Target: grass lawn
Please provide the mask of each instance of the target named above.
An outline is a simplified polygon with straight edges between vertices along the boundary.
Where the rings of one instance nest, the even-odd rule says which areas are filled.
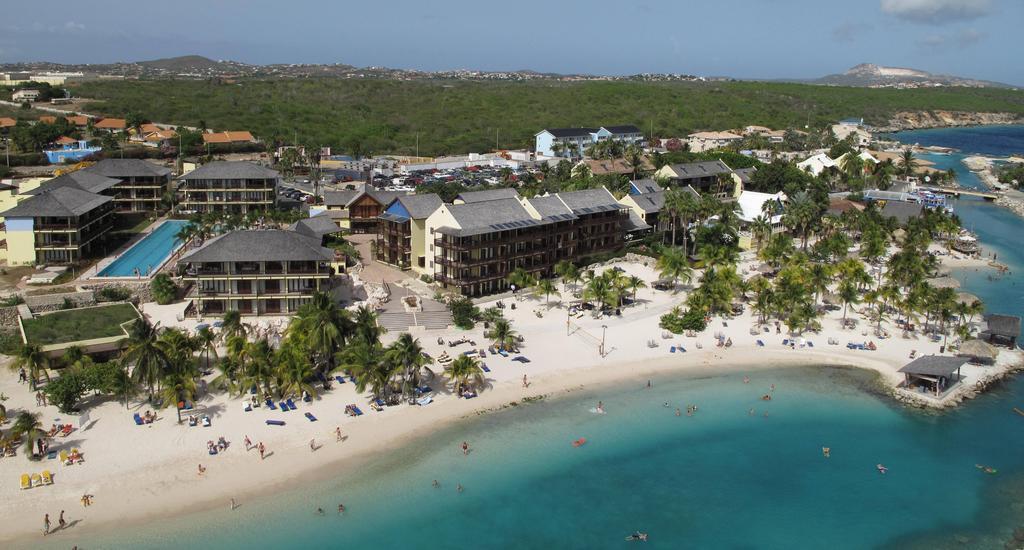
[[[67,310],[40,316],[23,322],[27,340],[32,344],[45,345],[124,335],[121,324],[139,318],[136,310],[129,304],[114,304],[114,305]]]

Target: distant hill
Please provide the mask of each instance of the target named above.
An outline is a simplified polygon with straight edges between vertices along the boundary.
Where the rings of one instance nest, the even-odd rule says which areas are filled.
[[[236,69],[240,64],[236,62],[225,62],[217,61],[198,55],[183,56],[153,60],[136,62],[136,64],[149,69],[161,71],[169,73],[205,73],[222,71]]]
[[[922,87],[945,86],[981,87],[1012,88],[1015,86],[1002,83],[945,75],[934,74],[924,71],[910,68],[890,67],[864,63],[855,66],[843,73],[829,75],[809,82],[828,85],[864,87]]]

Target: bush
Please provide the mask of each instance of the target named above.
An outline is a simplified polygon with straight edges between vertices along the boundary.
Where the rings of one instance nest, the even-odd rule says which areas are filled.
[[[433,284],[434,280],[432,276],[428,274],[424,274],[420,276],[420,280],[425,283],[429,284]]]
[[[0,300],[0,307],[10,307],[22,304],[24,303],[24,298],[20,295],[16,294]]]
[[[43,391],[46,395],[51,403],[55,404],[62,413],[69,413],[73,411],[75,406],[81,398],[88,390],[85,379],[82,375],[75,371],[70,369],[65,369],[61,376],[49,381]]]
[[[0,354],[11,356],[17,355],[23,344],[20,334],[17,330],[0,330]]]
[[[106,302],[112,302],[127,301],[131,295],[131,290],[125,287],[107,287],[99,290],[97,294],[97,301]]]
[[[453,321],[456,326],[465,330],[469,330],[473,328],[480,315],[480,311],[468,297],[456,297],[448,305],[453,317]]]
[[[151,283],[151,287],[155,301],[160,305],[166,305],[172,303],[177,297],[178,288],[174,283],[170,276],[165,273],[161,273],[155,276]]]
[[[67,310],[74,309],[78,306],[69,298],[65,297],[62,302],[60,306],[60,310]]]
[[[675,334],[681,334],[688,330],[700,332],[706,328],[705,316],[703,312],[697,309],[691,308],[682,313],[678,306],[671,311],[662,316],[658,326]]]

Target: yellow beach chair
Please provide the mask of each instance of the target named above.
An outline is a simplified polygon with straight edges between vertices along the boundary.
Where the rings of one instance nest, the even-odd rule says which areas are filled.
[[[43,483],[47,485],[51,485],[53,484],[53,480],[51,472],[48,470],[44,470],[42,473],[42,479]]]
[[[32,488],[32,485],[29,474],[21,474],[21,489],[28,489]]]
[[[42,485],[42,480],[40,475],[36,473],[32,473],[34,474],[31,474],[31,483],[33,487],[36,487]]]
[[[59,453],[59,457],[60,463],[64,465],[68,465],[68,458],[69,454],[67,450],[61,450]]]

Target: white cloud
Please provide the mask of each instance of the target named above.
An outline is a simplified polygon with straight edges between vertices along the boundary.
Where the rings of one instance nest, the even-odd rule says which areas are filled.
[[[886,14],[913,22],[931,24],[941,24],[958,21],[972,20],[989,14],[991,10],[991,0],[881,0],[881,10]]]
[[[944,34],[933,34],[918,40],[918,44],[923,50],[939,52],[945,51],[952,47],[965,48],[973,45],[985,38],[985,34],[973,28],[969,28],[956,33]]]

